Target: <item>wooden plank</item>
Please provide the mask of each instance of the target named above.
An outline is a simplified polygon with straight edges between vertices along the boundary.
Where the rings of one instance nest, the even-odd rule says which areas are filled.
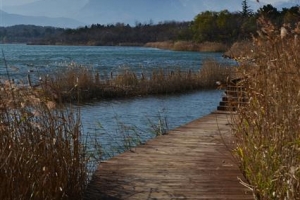
[[[166,135],[158,137],[147,142],[146,144],[136,147],[109,160],[102,162],[93,176],[85,194],[85,199],[237,199],[242,200],[247,199],[254,199],[250,190],[239,183],[239,178],[243,180],[243,177],[231,152],[234,147],[233,137],[230,132],[230,122],[231,116],[224,114],[212,114],[194,121],[171,131]]]

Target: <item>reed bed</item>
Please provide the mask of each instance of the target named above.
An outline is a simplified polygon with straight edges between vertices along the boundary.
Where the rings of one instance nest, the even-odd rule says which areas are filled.
[[[163,49],[172,50],[174,45],[174,42],[170,41],[165,41],[161,42],[149,42],[144,45],[146,47],[156,48]]]
[[[238,109],[237,116],[234,116],[235,121],[233,125],[233,131],[237,138],[237,145],[236,154],[240,162],[243,171],[249,183],[245,184],[248,187],[253,190],[256,199],[300,199],[300,94],[300,57],[299,53],[300,49],[300,42],[298,38],[300,23],[293,27],[285,25],[286,34],[283,34],[283,29],[276,27],[264,18],[260,18],[259,22],[262,28],[263,35],[255,37],[253,42],[256,47],[255,56],[255,64],[250,69],[245,70],[241,68],[245,78],[244,84],[245,90],[249,100],[249,104]]]
[[[150,42],[145,44],[144,46],[146,47],[150,47],[155,48],[172,50],[177,51],[190,51],[209,52],[224,52],[228,50],[228,46],[224,44],[216,42],[209,42],[197,43],[190,41],[175,41],[177,42],[169,41],[166,41],[162,42]]]
[[[0,99],[0,183],[0,199],[81,199],[83,193],[88,181],[88,171],[87,167],[88,157],[85,153],[85,149],[82,143],[81,127],[79,115],[79,112],[66,109],[59,109],[54,101],[44,100],[39,95],[29,88],[21,88],[7,82],[1,84]]]
[[[225,82],[234,70],[234,67],[225,66],[213,60],[206,60],[199,71],[165,70],[159,69],[155,70],[150,73],[143,73],[137,74],[126,69],[118,74],[111,74],[110,79],[101,79],[100,74],[83,66],[75,65],[69,66],[67,70],[49,77],[44,77],[39,89],[40,95],[50,100],[62,102],[77,101],[86,101],[96,99],[118,98],[139,96],[154,95],[169,94],[182,93],[202,89],[209,89],[216,88],[216,81]]]

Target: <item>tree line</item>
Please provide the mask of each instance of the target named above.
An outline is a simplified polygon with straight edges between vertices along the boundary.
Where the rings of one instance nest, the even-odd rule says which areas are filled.
[[[229,44],[239,40],[249,39],[253,33],[255,35],[258,28],[257,20],[261,15],[268,19],[276,26],[280,27],[283,23],[293,25],[300,20],[300,10],[298,5],[290,8],[284,8],[280,11],[276,8],[269,4],[264,6],[255,12],[249,7],[246,0],[242,2],[242,12],[230,12],[227,10],[217,12],[211,11],[200,12],[192,21],[186,22],[167,21],[154,24],[150,21],[149,23],[136,23],[134,27],[128,24],[120,23],[104,25],[99,24],[71,29],[22,25],[0,28],[0,41],[3,43],[19,43],[42,44],[51,44],[56,45],[58,44],[73,45],[142,45],[148,42],[177,41],[192,41],[198,43],[208,41]]]
[[[97,24],[76,29],[68,29],[62,34],[60,38],[63,43],[68,44],[93,45],[141,45],[150,42],[184,39],[188,39],[188,31],[190,26],[190,22],[185,22],[167,21],[155,25],[153,24],[147,24],[137,23],[136,26],[132,27],[130,25],[122,23],[117,23],[113,25],[103,25]]]
[[[201,13],[196,16],[191,27],[193,35],[193,40],[197,42],[212,41],[216,42],[231,43],[235,41],[249,39],[253,33],[253,35],[257,34],[257,30],[260,28],[257,20],[259,17],[263,17],[271,21],[275,27],[280,28],[284,24],[293,27],[300,21],[300,7],[296,6],[289,8],[283,8],[280,12],[274,7],[270,4],[264,6],[255,12],[253,12],[247,4],[247,0],[244,0],[242,4],[243,8],[243,12],[234,12],[232,13],[227,10],[225,10],[218,12],[207,11]]]

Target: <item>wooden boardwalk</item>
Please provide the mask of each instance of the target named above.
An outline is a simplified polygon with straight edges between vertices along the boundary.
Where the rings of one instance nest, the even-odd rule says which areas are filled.
[[[253,199],[252,192],[241,184],[240,185],[238,178],[244,179],[231,154],[232,147],[234,146],[232,142],[233,138],[230,132],[230,115],[226,114],[215,113],[206,116],[171,131],[166,135],[158,137],[146,143],[100,164],[91,181],[85,194],[85,199],[140,199],[138,200],[151,199],[224,199],[235,200]]]

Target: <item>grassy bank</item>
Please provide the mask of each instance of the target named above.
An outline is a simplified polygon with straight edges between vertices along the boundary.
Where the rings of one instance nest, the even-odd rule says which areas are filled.
[[[195,43],[196,42],[180,41],[173,42],[171,41],[167,41],[163,42],[150,42],[145,44],[145,47],[149,47],[162,49],[178,51],[190,51],[209,52],[223,52],[227,51],[228,47],[227,45],[221,43],[213,42]]]
[[[82,66],[74,65],[70,65],[67,69],[62,72],[42,78],[41,86],[38,90],[42,96],[48,99],[60,102],[81,101],[85,101],[97,99],[120,98],[151,95],[160,95],[182,93],[202,89],[216,89],[216,81],[225,82],[234,70],[234,67],[228,67],[211,60],[206,60],[203,64],[199,71],[180,71],[182,70],[167,71],[160,69],[155,70],[150,73],[138,73],[140,74],[125,70],[114,74],[110,74],[110,78],[101,79],[101,74]]]
[[[260,19],[260,24],[263,28],[264,36],[255,38],[253,42],[256,50],[252,53],[255,57],[255,65],[253,65],[247,70],[243,70],[245,78],[244,87],[249,100],[249,105],[239,108],[233,129],[234,133],[237,137],[237,147],[236,151],[243,171],[249,182],[248,188],[251,188],[258,199],[300,199],[300,123],[299,119],[300,113],[300,97],[299,93],[300,85],[300,61],[300,42],[297,34],[299,34],[299,27],[286,27],[286,34],[278,28],[274,27],[271,23],[264,19]]]

